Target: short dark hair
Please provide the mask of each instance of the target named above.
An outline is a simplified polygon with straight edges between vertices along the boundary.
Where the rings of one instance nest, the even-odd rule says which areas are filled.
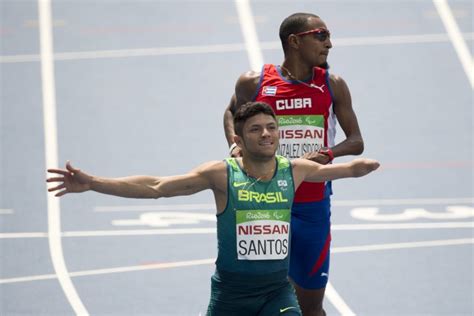
[[[234,115],[233,119],[234,125],[234,130],[235,134],[241,137],[243,136],[243,127],[246,121],[250,118],[261,113],[272,116],[276,120],[275,114],[271,106],[264,102],[247,102],[238,108],[238,109]]]
[[[283,50],[286,54],[288,47],[288,37],[292,34],[300,33],[301,32],[306,31],[307,22],[308,18],[320,18],[317,15],[309,13],[294,13],[283,20],[280,26],[279,35],[282,44]]]

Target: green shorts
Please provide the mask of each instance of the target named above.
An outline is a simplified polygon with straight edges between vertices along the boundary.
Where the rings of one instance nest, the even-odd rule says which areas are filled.
[[[207,316],[242,316],[240,315],[270,316],[281,315],[286,316],[295,315],[301,315],[301,311],[299,307],[293,286],[289,282],[287,276],[287,270],[279,272],[273,273],[266,275],[248,275],[238,274],[221,271],[216,271],[211,280],[211,297],[207,312]]]

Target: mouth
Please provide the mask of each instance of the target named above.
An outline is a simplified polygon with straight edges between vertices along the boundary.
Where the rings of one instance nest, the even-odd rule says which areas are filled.
[[[262,141],[264,142],[260,142],[259,145],[265,147],[269,147],[273,146],[274,142],[272,141]]]
[[[325,51],[321,53],[321,55],[328,56],[329,52],[330,51]]]

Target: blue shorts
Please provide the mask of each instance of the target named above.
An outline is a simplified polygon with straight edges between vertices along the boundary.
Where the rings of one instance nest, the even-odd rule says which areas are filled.
[[[320,201],[307,203],[294,203],[292,208],[291,229],[291,245],[289,275],[292,280],[299,286],[306,289],[317,289],[324,288],[328,282],[330,257],[330,244],[331,240],[330,227],[330,198],[328,197]]]

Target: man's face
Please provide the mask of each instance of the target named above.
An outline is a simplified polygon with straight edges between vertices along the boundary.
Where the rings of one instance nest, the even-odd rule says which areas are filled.
[[[243,137],[239,137],[238,145],[242,148],[244,156],[245,155],[249,154],[256,158],[273,158],[275,154],[279,141],[278,127],[277,123],[273,117],[266,114],[260,113],[248,119],[243,126]]]
[[[318,18],[310,17],[307,22],[307,26],[304,30],[309,32],[301,35],[298,35],[300,44],[299,48],[300,50],[300,55],[303,59],[304,62],[306,62],[312,66],[320,66],[326,64],[329,51],[332,47],[332,44],[329,36],[324,36],[324,35],[328,29],[324,22]],[[316,32],[310,33],[314,30],[318,30],[321,32]]]

